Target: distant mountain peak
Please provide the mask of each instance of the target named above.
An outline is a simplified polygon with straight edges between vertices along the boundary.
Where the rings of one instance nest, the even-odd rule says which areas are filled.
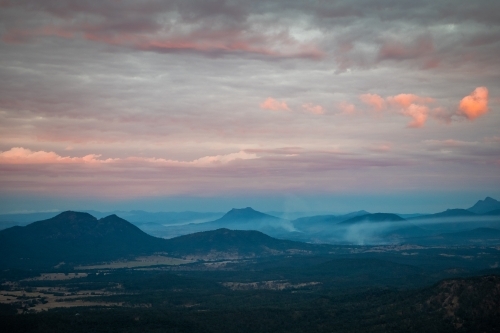
[[[229,211],[232,212],[257,212],[257,211],[250,207],[245,207],[247,208],[243,208],[239,209],[237,208],[233,208]]]
[[[468,209],[470,211],[477,214],[483,214],[496,210],[500,209],[500,202],[488,196],[484,200],[480,200],[473,206]]]
[[[390,213],[372,213],[374,214],[370,214],[360,215],[344,221],[339,224],[351,224],[367,222],[393,222],[406,221],[405,219],[400,217],[399,215]]]
[[[230,219],[237,220],[244,219],[248,220],[255,219],[277,219],[276,217],[257,211],[250,207],[245,207],[247,208],[243,208],[239,209],[235,208],[232,209],[224,215],[221,219]]]

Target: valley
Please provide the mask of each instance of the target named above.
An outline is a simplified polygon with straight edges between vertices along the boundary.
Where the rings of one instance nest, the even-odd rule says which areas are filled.
[[[392,232],[366,238],[368,245],[345,241],[322,243],[297,241],[292,229],[290,239],[272,237],[256,230],[237,230],[251,227],[257,217],[256,227],[278,230],[284,222],[248,208],[229,211],[221,221],[204,223],[215,228],[167,239],[153,237],[115,214],[98,219],[88,213],[64,212],[49,219],[0,231],[0,318],[10,332],[55,332],[62,328],[76,332],[144,332],[258,332],[422,332],[497,332],[500,303],[500,251],[495,218],[487,219],[488,227],[481,227],[481,223],[459,220],[468,213],[456,215],[456,211],[443,217],[421,218],[426,223],[412,224],[396,238]],[[331,232],[341,233],[342,228],[356,226],[360,234],[377,225],[386,230],[399,230],[413,220],[394,215],[361,213],[335,219],[339,229],[331,226]],[[302,230],[320,228],[332,222],[332,217],[299,218]],[[236,230],[227,228],[233,222]]]

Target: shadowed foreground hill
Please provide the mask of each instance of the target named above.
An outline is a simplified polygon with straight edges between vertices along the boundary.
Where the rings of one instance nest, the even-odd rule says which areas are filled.
[[[211,231],[200,232],[179,237],[168,240],[168,245],[169,253],[179,256],[223,253],[241,256],[264,256],[287,253],[304,253],[313,250],[318,250],[329,246],[314,245],[298,242],[286,240],[280,240],[269,236],[258,231],[238,231],[223,228]]]
[[[60,214],[50,219],[33,223],[24,227],[13,227],[0,232],[0,250],[2,254],[0,261],[2,266],[15,267],[34,267],[56,265],[61,262],[94,262],[112,260],[133,255],[150,253],[161,250],[164,245],[164,240],[148,235],[130,223],[114,215],[109,216],[98,220],[90,214],[68,211]]]

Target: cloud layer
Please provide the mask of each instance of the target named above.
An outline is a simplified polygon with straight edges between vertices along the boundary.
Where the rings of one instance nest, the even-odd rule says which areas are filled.
[[[449,1],[330,1],[314,3],[276,0],[251,2],[242,0],[52,1],[0,1],[0,169],[0,193],[40,193],[53,190],[64,195],[119,196],[125,193],[147,196],[210,193],[215,196],[228,192],[244,195],[248,193],[342,193],[346,191],[433,191],[437,188],[500,189],[498,147],[500,80],[500,3],[485,0],[450,5]]]

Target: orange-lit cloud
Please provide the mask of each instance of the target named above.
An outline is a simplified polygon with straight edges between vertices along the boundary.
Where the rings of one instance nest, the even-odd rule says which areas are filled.
[[[434,100],[431,98],[427,97],[423,97],[413,94],[399,94],[395,96],[391,96],[387,97],[387,102],[392,105],[401,107],[406,108],[410,107],[410,105],[415,104],[425,104],[432,103]]]
[[[418,128],[423,127],[428,117],[429,113],[429,109],[427,106],[415,104],[412,104],[402,110],[401,113],[404,115],[411,117],[413,119],[407,126],[411,128]]]
[[[386,107],[386,103],[384,99],[380,96],[376,94],[364,94],[360,96],[360,100],[364,103],[374,108],[379,111],[384,109]]]
[[[283,101],[279,101],[270,97],[260,104],[260,108],[268,110],[277,111],[291,111],[287,104]]]
[[[359,97],[361,101],[379,111],[386,109],[390,111],[399,113],[412,118],[413,119],[407,126],[411,128],[418,128],[423,127],[431,111],[427,105],[435,101],[432,98],[419,96],[415,94],[400,94],[384,98],[376,94],[364,94]]]
[[[307,112],[318,115],[321,115],[325,113],[325,109],[320,105],[316,105],[311,103],[305,103],[307,104],[303,104],[302,106]]]
[[[487,87],[477,87],[471,94],[463,98],[460,102],[459,108],[463,116],[470,120],[473,120],[483,115],[488,112],[488,97],[489,93]]]

